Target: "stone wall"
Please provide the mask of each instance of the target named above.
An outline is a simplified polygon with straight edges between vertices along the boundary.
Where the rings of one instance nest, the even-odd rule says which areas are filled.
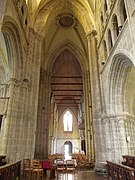
[[[134,2],[124,1],[127,15],[127,18],[123,25],[121,30],[117,38],[113,42],[113,46],[107,54],[107,58],[106,58],[104,63],[102,63],[104,60],[102,45],[101,45],[104,39],[107,40],[107,30],[112,27],[111,20],[114,13],[118,15],[119,13],[118,22],[120,25],[121,19],[121,15],[119,11],[120,6],[119,1],[115,1],[114,4],[113,9],[109,11],[108,19],[106,22],[105,28],[103,32],[103,35],[99,44],[99,62],[101,82],[102,92],[103,111],[102,114],[102,127],[101,131],[103,131],[104,145],[104,159],[120,163],[122,159],[122,155],[129,154],[133,154],[133,147],[135,147],[133,141],[134,137],[133,133],[135,129],[133,125],[134,123],[134,116],[130,119],[126,114],[133,113],[132,109],[133,103],[132,105],[131,99],[135,99],[132,91],[133,89],[130,81],[132,81],[134,75],[135,75],[133,70],[135,61],[135,55],[134,44],[135,46],[134,38],[135,34],[133,31],[134,27],[133,6]],[[114,29],[110,29],[112,34]],[[129,97],[129,88],[131,92]],[[126,92],[128,88],[128,93]],[[129,141],[126,140],[129,139]]]
[[[73,147],[73,152],[77,151],[76,150],[81,148],[80,145],[80,141],[79,132],[78,125],[76,117],[72,114],[73,116],[73,131],[69,132],[64,131],[63,118],[63,114],[60,118],[58,124],[57,138],[57,142],[56,151],[58,153],[64,153],[64,144],[66,141],[70,141],[72,143]]]

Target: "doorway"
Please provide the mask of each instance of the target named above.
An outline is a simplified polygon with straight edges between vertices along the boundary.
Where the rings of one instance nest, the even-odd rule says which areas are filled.
[[[72,142],[68,141],[67,140],[64,144],[64,154],[65,160],[71,159],[72,155]]]

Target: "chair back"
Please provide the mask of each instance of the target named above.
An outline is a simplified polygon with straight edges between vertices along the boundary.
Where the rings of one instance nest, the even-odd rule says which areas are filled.
[[[64,164],[64,160],[62,159],[57,159],[56,162],[56,168],[57,174],[59,170],[60,171],[64,172],[65,170]]]
[[[41,169],[41,161],[36,159],[33,159],[32,164],[32,168],[35,169]]]
[[[56,161],[56,165],[59,167],[64,167],[64,160],[62,159],[57,159]]]
[[[31,160],[29,159],[23,159],[23,169],[27,169],[31,167]]]
[[[66,167],[69,168],[75,168],[75,165],[74,160],[66,160]]]
[[[68,173],[69,171],[73,171],[71,172],[75,173],[75,163],[73,159],[71,160],[66,160],[66,172]]]

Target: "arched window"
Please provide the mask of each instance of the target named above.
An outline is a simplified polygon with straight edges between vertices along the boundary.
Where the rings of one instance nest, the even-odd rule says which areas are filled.
[[[104,56],[104,60],[106,60],[107,56],[107,50],[106,41],[104,39],[103,44]]]
[[[110,29],[108,31],[108,47],[109,51],[112,49],[113,45],[112,41],[112,37]]]
[[[106,14],[107,10],[107,4],[106,0],[104,2],[104,11]]]
[[[124,0],[121,0],[120,5],[120,12],[121,20],[121,24],[122,26],[127,18],[126,8],[125,7]]]
[[[104,23],[103,14],[101,12],[101,23],[103,24]]]
[[[72,113],[71,115],[70,111],[66,111],[66,113],[64,115],[63,119],[64,127],[64,131],[72,131]]]
[[[117,37],[119,33],[118,22],[117,17],[118,16],[114,15],[112,20],[113,26],[113,31],[114,39],[116,40]]]
[[[101,11],[101,17],[100,15],[101,23],[101,29],[103,32],[104,27],[104,23],[103,14]]]

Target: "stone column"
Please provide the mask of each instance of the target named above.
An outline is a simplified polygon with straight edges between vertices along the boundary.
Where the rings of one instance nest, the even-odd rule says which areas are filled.
[[[54,137],[52,136],[53,137],[49,136],[49,149],[48,147],[49,151],[48,149],[48,154],[53,154],[54,152]]]
[[[26,95],[29,88],[29,84],[28,81],[22,80],[18,80],[14,78],[11,78],[9,82],[9,96],[10,96],[7,110],[7,114],[5,114],[5,118],[4,118],[1,136],[1,145],[0,150],[1,154],[5,154],[7,158],[7,162],[14,162],[22,158],[23,158],[23,140],[24,142],[23,136],[25,131],[24,126],[24,113],[26,105],[25,101],[26,99]]]
[[[126,135],[127,149],[128,149],[127,152],[128,150],[127,154],[134,155],[135,153],[135,116],[130,114],[128,114],[126,115],[125,124],[125,131]]]
[[[40,67],[42,38],[32,29],[30,29],[29,34],[29,43],[27,49],[27,55],[21,57],[23,64],[22,69],[16,68],[18,71],[14,75],[21,74],[16,78],[12,78],[9,83],[10,84],[9,91],[9,100],[7,112],[3,124],[2,137],[0,151],[7,156],[8,162],[13,162],[19,160],[23,158],[33,158],[35,149],[35,138],[37,122],[37,111],[38,103],[39,83]]]
[[[42,39],[31,27],[29,30],[29,45],[27,59],[26,70],[26,74],[29,80],[30,84],[30,88],[28,93],[27,94],[27,102],[25,124],[25,140],[25,157],[33,158],[34,157],[35,149],[35,143],[37,135],[39,132],[41,137],[43,136],[43,132],[42,131],[38,131],[38,123],[37,125],[38,117],[38,105],[39,87],[40,72],[41,60],[41,55]]]
[[[84,95],[85,111],[85,118],[84,116],[85,122],[85,136],[86,148],[86,152],[87,160],[88,158],[89,162],[91,162],[95,160],[94,143],[94,137],[92,117],[92,110],[91,97],[91,93],[90,78],[89,80],[90,74],[88,70],[86,73],[86,77],[84,79]]]
[[[39,92],[38,107],[37,127],[36,134],[36,140],[35,157],[39,156],[37,157],[42,158],[47,158],[48,154],[48,150],[49,142],[48,143],[49,137],[48,139],[49,133],[49,123],[51,119],[51,108],[50,103],[51,91],[49,87],[50,87],[50,74],[46,71],[42,69],[40,75],[40,82],[39,86],[40,90]]]
[[[14,82],[13,80],[11,84],[11,80],[10,82],[9,90],[9,94],[11,97],[9,100],[6,114],[5,115],[3,125],[1,129],[1,138],[0,145],[1,143],[0,148],[0,153],[6,155],[7,157],[7,147],[8,139],[9,129],[11,122],[9,119],[10,119],[11,109],[11,105],[13,100],[12,100],[14,93]],[[9,160],[9,157],[8,158]]]
[[[54,137],[54,113],[55,115],[54,110],[54,99],[52,95],[51,100],[51,115],[49,125],[49,143],[47,144],[49,144],[48,148],[49,146],[48,150],[48,154],[53,154],[53,152],[54,146],[53,148],[54,144],[53,145]]]
[[[122,159],[122,155],[129,154],[129,155],[133,155],[135,153],[133,152],[131,152],[131,148],[134,151],[134,141],[135,143],[134,132],[132,135],[132,131],[134,131],[134,123],[132,124],[130,120],[133,118],[133,123],[135,117],[131,116],[128,116],[124,114],[118,114],[120,115],[109,116],[105,115],[107,116],[102,117],[102,121],[104,130],[104,136],[105,142],[104,144],[105,148],[105,152],[104,152],[106,160],[113,161],[117,163],[121,163]],[[130,137],[128,142],[127,136],[128,137]]]
[[[89,78],[90,80],[90,85],[91,89],[90,90],[91,96],[92,120],[93,121],[92,123],[94,130],[95,148],[96,162],[105,161],[104,154],[104,140],[102,132],[101,117],[101,106],[102,108],[101,100],[101,96],[100,81],[99,74],[98,61],[97,42],[96,38],[97,32],[94,30],[93,30],[87,35],[88,49],[88,56],[90,76]]]

